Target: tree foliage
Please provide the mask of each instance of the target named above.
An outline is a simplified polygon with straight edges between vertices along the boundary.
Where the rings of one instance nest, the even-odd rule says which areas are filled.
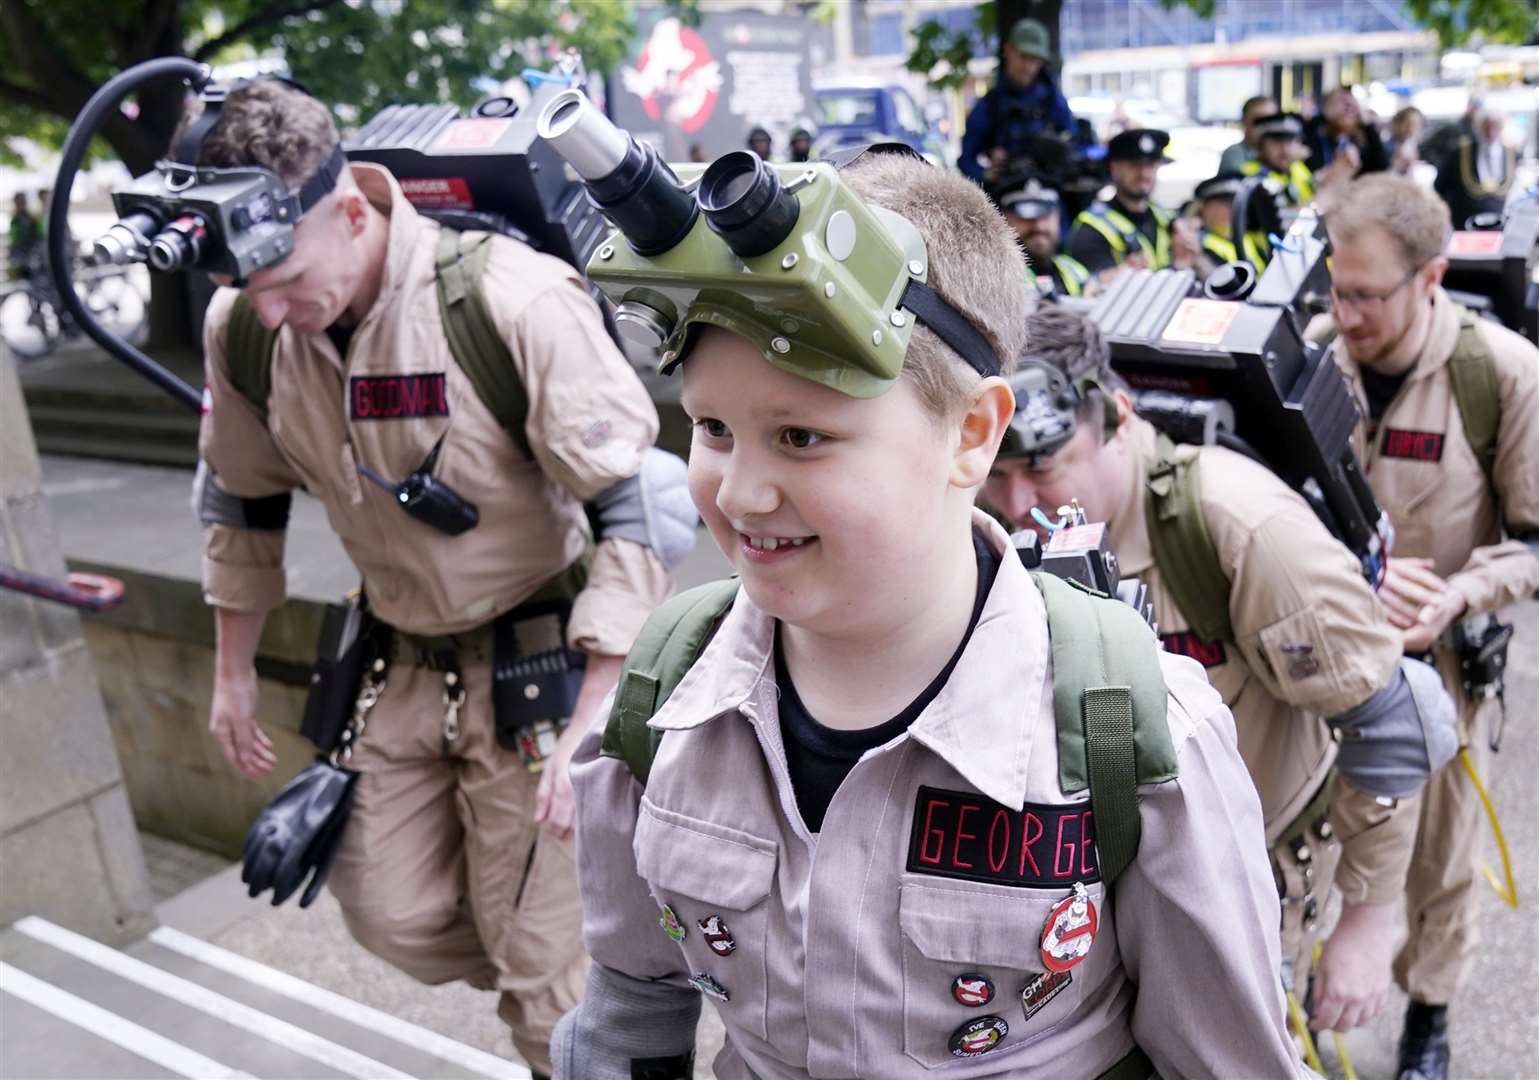
[[[1420,24],[1435,32],[1445,47],[1465,43],[1476,38],[1484,41],[1502,43],[1529,43],[1539,36],[1539,18],[1533,0],[1403,0],[1405,11]]]
[[[280,49],[293,74],[346,117],[365,115],[388,101],[450,101],[465,105],[484,95],[488,85],[515,76],[526,66],[545,66],[553,55],[570,46],[580,50],[590,70],[606,71],[623,56],[635,31],[630,5],[604,0],[138,0],[0,0],[0,144],[17,135],[56,146],[73,117],[107,78],[135,64],[159,56],[185,55],[212,63],[244,59]],[[134,174],[147,170],[163,152],[181,114],[184,88],[174,84],[148,87],[102,130],[103,138]]]

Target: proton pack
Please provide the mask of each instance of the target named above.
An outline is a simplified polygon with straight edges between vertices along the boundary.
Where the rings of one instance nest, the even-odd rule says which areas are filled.
[[[1329,285],[1325,231],[1312,211],[1305,210],[1279,244],[1265,272],[1253,284],[1225,278],[1223,267],[1200,289],[1191,271],[1140,271],[1123,274],[1088,310],[1110,348],[1112,366],[1134,389],[1135,409],[1171,438],[1180,441],[1212,440],[1260,461],[1298,492],[1335,536],[1359,557],[1368,580],[1376,587],[1382,580],[1392,536],[1388,519],[1376,503],[1350,441],[1359,417],[1350,388],[1324,348],[1305,341],[1302,322],[1321,306]]]
[[[1469,310],[1492,315],[1505,326],[1539,345],[1539,222],[1539,199],[1531,194],[1511,203],[1505,216],[1481,215],[1487,228],[1455,231],[1445,250],[1450,263],[1442,284],[1451,297]]]

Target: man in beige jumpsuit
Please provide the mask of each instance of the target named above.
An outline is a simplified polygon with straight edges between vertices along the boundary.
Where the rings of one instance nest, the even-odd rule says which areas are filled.
[[[434,264],[438,226],[415,212],[390,174],[374,165],[351,165],[334,191],[299,222],[293,255],[254,274],[243,292],[266,327],[279,327],[266,403],[252,403],[232,384],[225,332],[238,291],[221,288],[210,305],[205,328],[207,407],[202,429],[205,600],[216,609],[219,648],[210,728],[234,767],[254,778],[275,764],[270,742],[254,722],[257,688],[253,659],[265,613],[284,599],[282,518],[250,513],[301,488],[318,498],[361,575],[374,614],[397,631],[386,687],[348,766],[358,772],[354,808],[329,882],[354,936],[369,949],[428,984],[460,979],[501,992],[499,1011],[525,1060],[547,1071],[550,1029],[580,995],[586,963],[580,944],[567,762],[647,613],[670,589],[665,559],[641,542],[600,533],[596,548],[583,503],[622,490],[642,471],[658,428],[655,412],[638,379],[606,335],[598,310],[572,267],[509,239],[495,238],[481,290],[528,396],[527,458],[494,417],[450,354],[437,305]],[[538,775],[496,736],[491,698],[491,620],[511,611],[520,649],[527,653],[563,645],[549,617],[520,621],[516,611],[530,596],[586,561],[586,582],[572,604],[564,643],[588,657],[573,721]],[[287,87],[261,81],[231,95],[202,149],[205,162],[268,166],[293,188],[338,139],[324,106]],[[359,475],[362,468],[399,480],[432,456],[434,476],[479,507],[479,525],[452,537],[406,515],[389,493]]]
[[[1032,507],[1054,508],[1077,496],[1092,520],[1107,520],[1122,573],[1146,582],[1166,648],[1197,660],[1234,714],[1240,749],[1260,797],[1283,910],[1281,931],[1284,985],[1305,1000],[1315,943],[1334,922],[1313,996],[1313,1026],[1342,1031],[1367,1022],[1382,1008],[1389,984],[1389,945],[1372,928],[1389,919],[1403,887],[1414,825],[1414,804],[1353,785],[1377,781],[1340,762],[1332,728],[1346,726],[1373,701],[1393,700],[1406,670],[1452,722],[1452,710],[1427,665],[1402,663],[1400,643],[1354,557],[1332,537],[1303,499],[1266,468],[1226,448],[1177,446],[1175,459],[1196,462],[1200,513],[1230,588],[1216,603],[1224,605],[1232,632],[1227,640],[1205,640],[1182,611],[1155,556],[1149,530],[1150,486],[1158,457],[1155,428],[1135,414],[1095,324],[1071,311],[1043,306],[1028,321],[1029,355],[1090,389],[1080,395],[1081,420],[1069,442],[1051,455],[1033,458],[1008,439],[984,491],[984,500],[1019,528],[1032,527]],[[1118,413],[1115,434],[1102,430],[1108,395]],[[1454,749],[1449,732],[1440,757],[1424,767],[1440,764]],[[1328,908],[1339,893],[1340,922]]]
[[[1394,555],[1381,596],[1409,654],[1429,651],[1459,707],[1461,744],[1481,774],[1492,765],[1492,727],[1500,712],[1498,702],[1468,698],[1451,638],[1455,622],[1534,596],[1539,589],[1539,352],[1520,336],[1486,320],[1474,324],[1494,367],[1499,419],[1489,477],[1471,449],[1448,369],[1461,338],[1460,312],[1440,287],[1449,217],[1445,204],[1407,179],[1379,174],[1352,182],[1327,208],[1327,228],[1333,244],[1333,313],[1338,333],[1332,354],[1354,385],[1363,419],[1355,443],[1375,496],[1395,525]],[[1395,961],[1395,978],[1411,997],[1401,1044],[1400,1075],[1407,1080],[1439,1080],[1448,1075],[1447,1008],[1459,987],[1478,936],[1474,912],[1485,825],[1479,798],[1463,767],[1454,762],[1427,785],[1407,891],[1410,936]]]

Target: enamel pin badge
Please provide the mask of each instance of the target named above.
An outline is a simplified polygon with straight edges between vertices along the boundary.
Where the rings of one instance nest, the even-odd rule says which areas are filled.
[[[1090,899],[1083,883],[1075,882],[1073,893],[1054,906],[1046,921],[1041,940],[1041,957],[1047,971],[1066,972],[1082,961],[1091,949],[1098,926],[1098,915],[1094,904]]]

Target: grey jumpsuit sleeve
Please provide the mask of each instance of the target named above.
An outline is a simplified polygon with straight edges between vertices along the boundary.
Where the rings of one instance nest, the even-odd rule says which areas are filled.
[[[1116,881],[1114,898],[1118,944],[1130,975],[1139,988],[1133,1015],[1133,1037],[1164,1078],[1228,1076],[1311,1077],[1287,1031],[1279,971],[1279,903],[1268,860],[1260,803],[1238,751],[1233,718],[1194,661],[1169,655],[1161,659],[1170,693],[1170,728],[1180,758],[1178,780],[1141,789],[1142,834],[1136,859]]]
[[[633,1060],[681,1059],[693,1051],[700,1008],[700,994],[688,986],[683,954],[661,929],[659,906],[638,873],[632,846],[642,788],[622,761],[600,755],[602,724],[586,736],[573,758],[571,773],[576,798],[578,875],[583,905],[583,940],[594,962],[585,1001],[561,1020],[552,1039],[553,1073],[558,1080],[631,1080]],[[608,716],[612,695],[599,714]]]

